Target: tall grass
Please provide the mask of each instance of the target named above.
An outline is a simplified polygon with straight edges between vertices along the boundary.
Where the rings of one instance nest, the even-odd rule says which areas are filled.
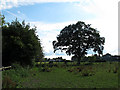
[[[36,66],[32,67],[26,66],[28,67],[23,67],[21,66],[17,63],[12,65],[13,67],[13,68],[9,70],[3,71],[2,75],[3,77],[3,88],[116,88],[118,85],[118,64],[117,62],[109,63],[110,62],[99,63],[87,64],[83,63],[79,66],[72,65],[71,63],[68,63],[67,67],[64,63],[59,62],[61,63],[55,63],[51,64],[54,65],[51,67],[48,63],[44,63],[41,65]],[[110,69],[110,73],[109,71]]]

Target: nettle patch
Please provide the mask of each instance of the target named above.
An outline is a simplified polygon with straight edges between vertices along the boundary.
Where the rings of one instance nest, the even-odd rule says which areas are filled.
[[[95,75],[95,71],[92,66],[78,66],[80,67],[76,67],[68,69],[69,72],[72,72],[76,74],[80,73],[81,76],[90,76]]]

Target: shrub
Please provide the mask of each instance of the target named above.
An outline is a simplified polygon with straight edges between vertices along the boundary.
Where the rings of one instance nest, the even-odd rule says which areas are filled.
[[[13,72],[14,70],[15,74],[21,77],[27,77],[29,75],[29,71],[27,70],[31,67],[28,66],[24,67],[22,66],[18,63],[14,63],[13,65],[12,63]]]
[[[96,56],[88,56],[87,58],[89,62],[95,62],[96,60]]]

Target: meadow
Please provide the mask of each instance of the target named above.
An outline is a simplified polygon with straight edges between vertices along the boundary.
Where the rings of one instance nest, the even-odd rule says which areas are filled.
[[[102,62],[86,63],[82,62],[78,67],[75,62],[69,62],[66,64],[63,62],[55,62],[50,64],[48,63],[42,62],[41,64],[39,63],[36,65],[32,67],[26,66],[28,67],[22,67],[18,64],[13,64],[14,68],[13,68],[9,70],[2,71],[2,84],[3,88],[118,88],[118,77],[120,77],[118,73],[119,72],[118,63],[119,62]]]

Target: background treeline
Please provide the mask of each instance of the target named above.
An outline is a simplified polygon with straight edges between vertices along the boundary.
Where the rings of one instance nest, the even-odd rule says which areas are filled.
[[[23,20],[21,24],[16,18],[16,20],[11,22],[12,23],[7,23],[4,21],[4,17],[3,15],[2,22],[3,22],[2,25],[2,65],[5,66],[11,65],[12,63],[16,63],[16,62],[21,64],[22,65],[33,65],[35,61],[39,61],[43,59],[44,56],[40,41],[40,40],[36,34],[36,27],[32,28],[31,29],[29,24],[25,24],[25,20],[24,22]]]

